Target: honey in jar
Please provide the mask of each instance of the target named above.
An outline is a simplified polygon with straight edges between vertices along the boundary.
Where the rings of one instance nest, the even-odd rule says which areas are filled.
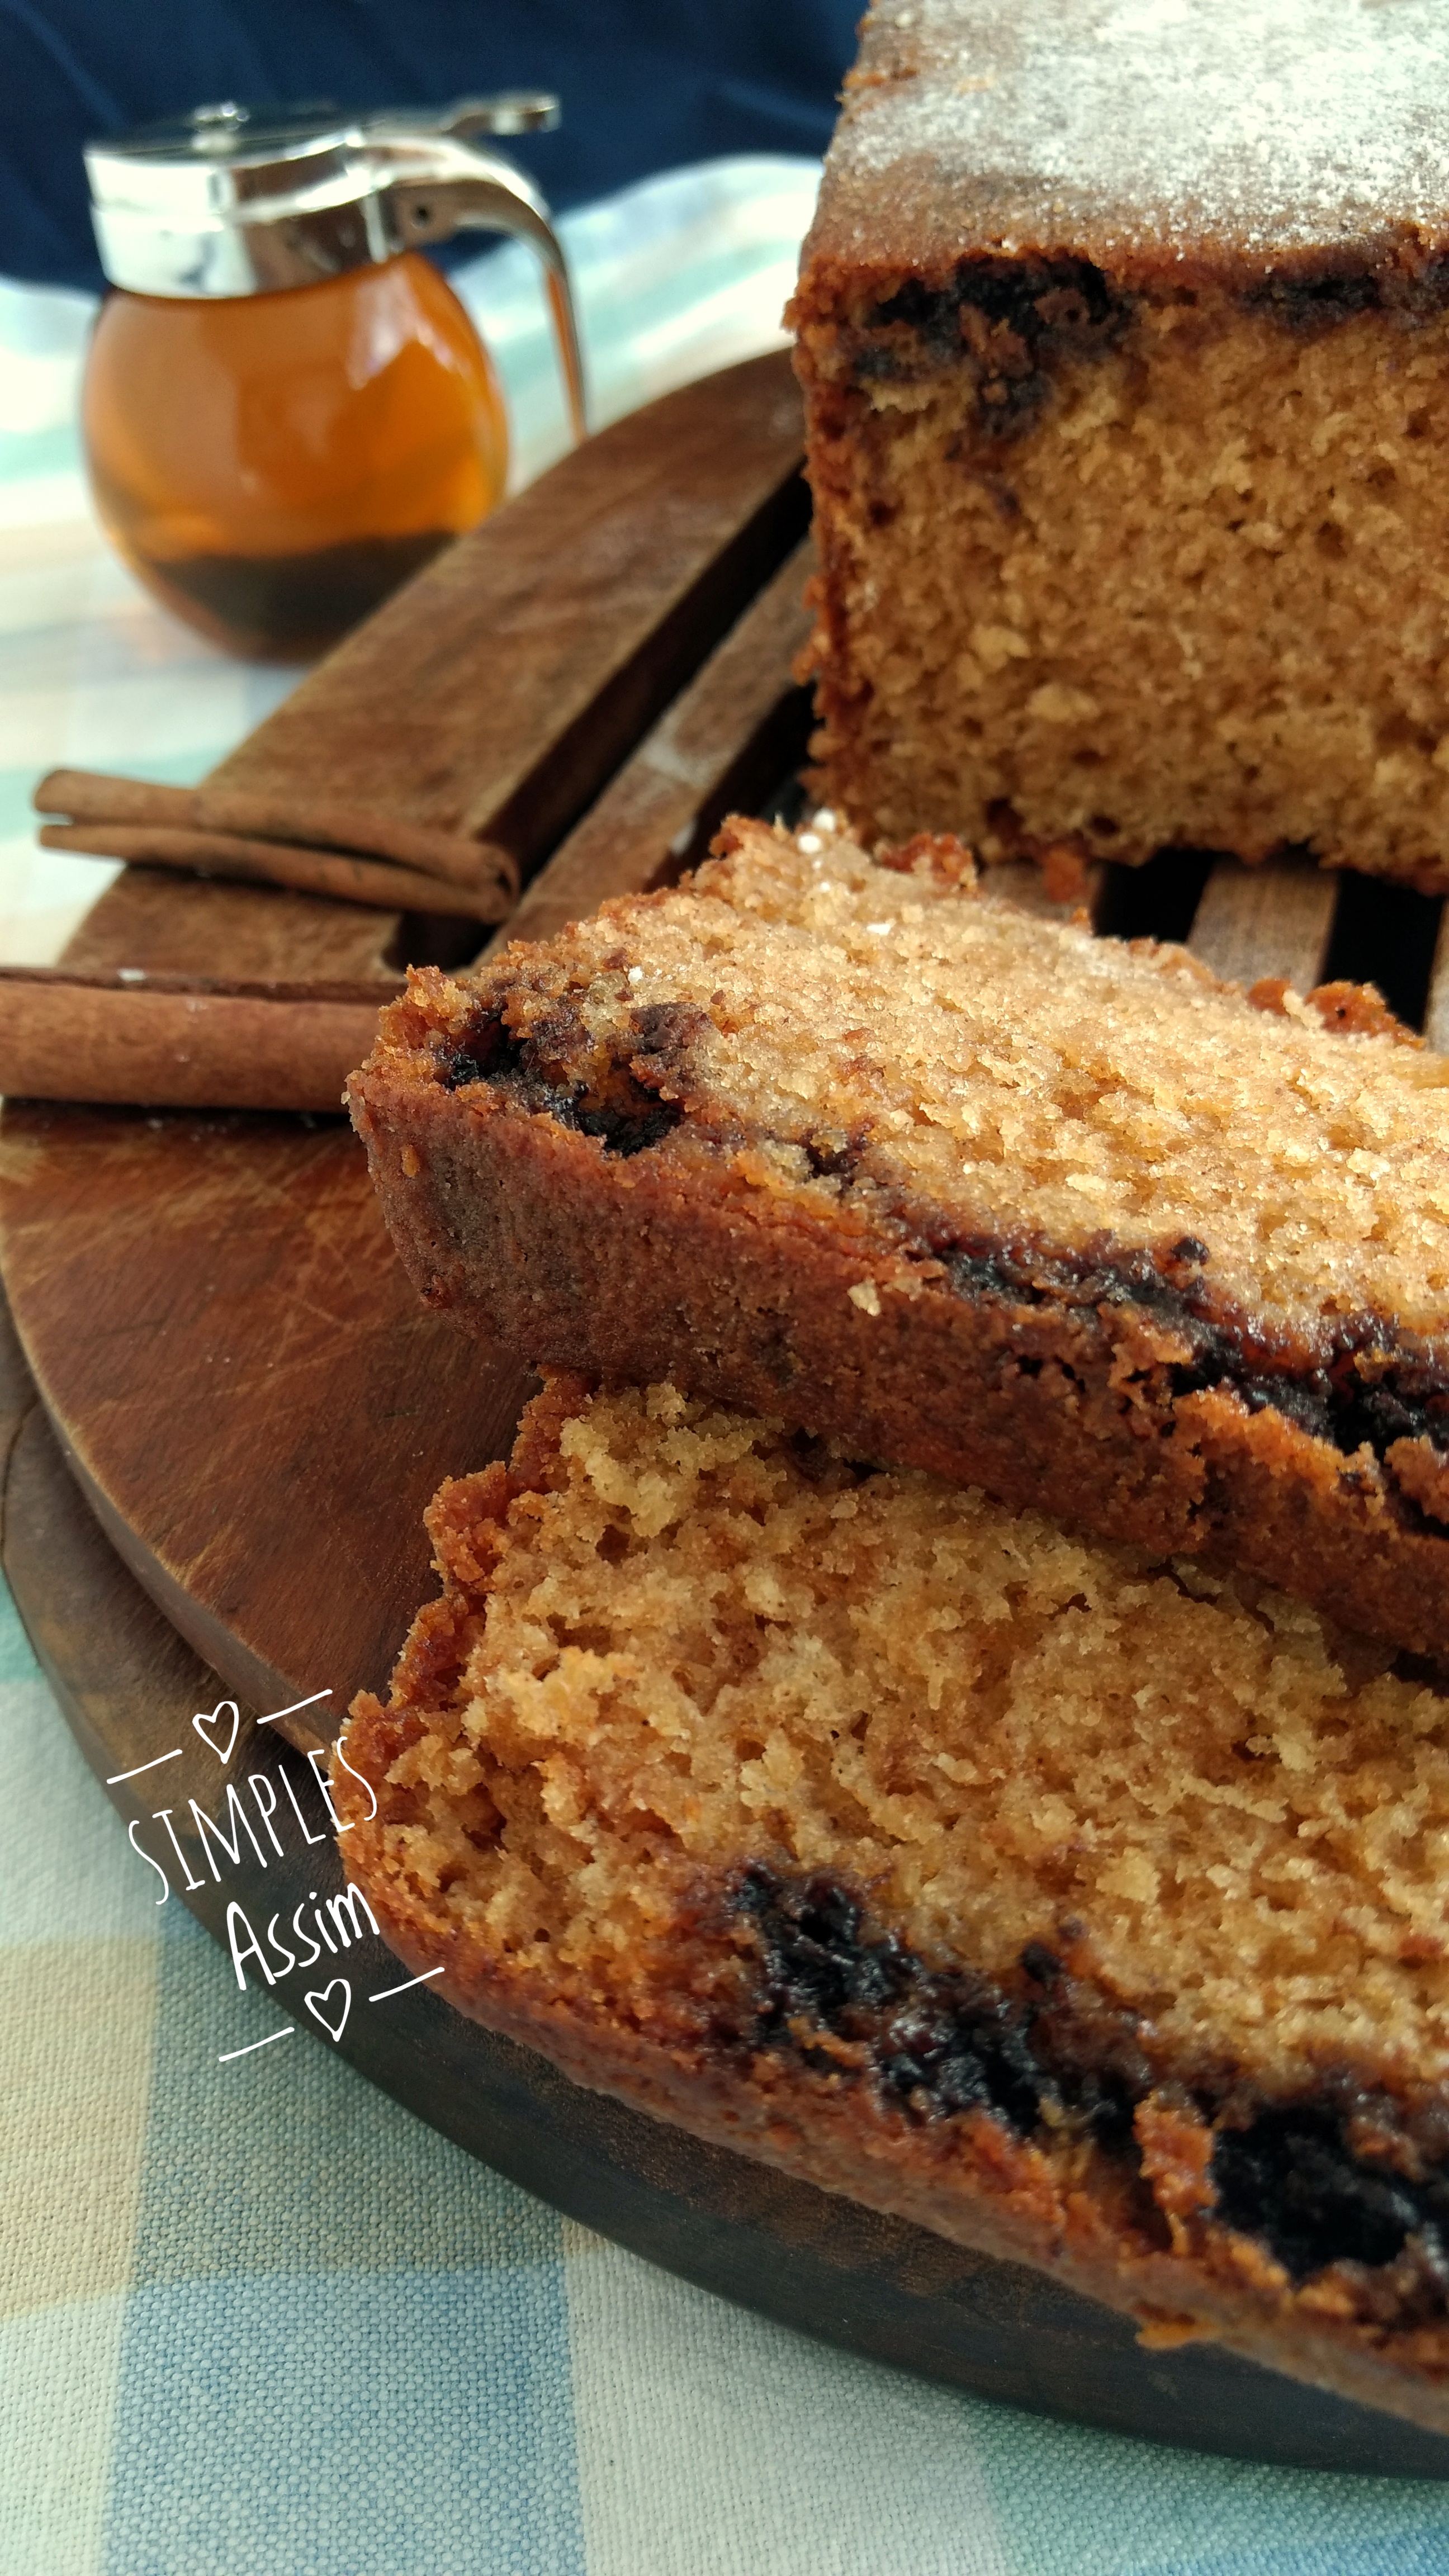
[[[504,495],[508,422],[495,370],[461,302],[416,245],[470,224],[525,233],[542,253],[575,431],[582,429],[582,389],[566,269],[544,207],[520,172],[467,139],[478,127],[548,122],[554,103],[532,98],[467,103],[433,122],[385,117],[347,123],[256,116],[236,106],[200,111],[183,126],[94,148],[87,154],[102,261],[117,284],[98,317],[83,393],[83,428],[97,512],[123,558],[170,610],[232,650],[260,657],[304,659],[327,647],[450,539],[476,524]]]

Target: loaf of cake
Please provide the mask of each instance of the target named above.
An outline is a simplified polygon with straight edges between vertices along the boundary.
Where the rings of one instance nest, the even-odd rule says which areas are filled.
[[[825,1445],[656,1386],[597,1395],[562,1378],[526,1414],[513,1464],[445,1485],[429,1516],[445,1590],[416,1619],[386,1705],[355,1703],[333,1794],[349,1828],[348,1865],[399,1957],[465,2013],[547,2055],[580,2082],[962,2243],[1045,2267],[1169,2341],[1195,2334],[1449,2432],[1449,1941],[1442,1860],[1449,1837],[1449,1701],[1307,1610],[1250,1582],[1096,1547],[926,1475],[854,1466]]]
[[[925,841],[876,864],[839,834],[736,823],[722,836],[729,852],[675,891],[617,902],[547,944],[511,946],[461,982],[425,969],[383,1014],[379,1044],[349,1089],[392,1234],[422,1296],[527,1359],[611,1379],[661,1379],[846,1443],[852,1456],[926,1468],[1113,1539],[1248,1569],[1400,1646],[1449,1653],[1449,1062],[1407,1039],[1370,990],[1225,987],[1180,949],[1128,946],[988,900],[957,843]]]
[[[1449,360],[1449,17],[1437,0],[1203,0],[1149,10],[1132,0],[884,0],[867,19],[793,304],[822,567],[818,643],[821,775],[869,844],[922,829],[958,831],[991,854],[1070,834],[1097,856],[1140,862],[1162,844],[1194,844],[1256,860],[1283,844],[1443,890],[1449,873],[1449,412],[1439,394]]]

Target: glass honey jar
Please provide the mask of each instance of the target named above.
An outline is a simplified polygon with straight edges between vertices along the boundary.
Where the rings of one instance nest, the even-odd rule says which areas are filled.
[[[327,647],[450,539],[476,524],[503,496],[507,478],[508,422],[495,370],[463,306],[420,248],[468,226],[524,235],[540,252],[574,431],[584,431],[582,376],[567,269],[544,204],[521,171],[471,137],[553,123],[556,102],[534,95],[464,102],[434,118],[388,114],[360,120],[221,106],[86,152],[101,261],[114,286],[97,319],[82,395],[83,434],[98,516],[124,560],[171,611],[230,649],[255,658],[306,659]]]

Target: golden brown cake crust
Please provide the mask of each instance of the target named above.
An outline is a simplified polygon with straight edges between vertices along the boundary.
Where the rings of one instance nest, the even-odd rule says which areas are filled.
[[[961,1207],[951,1217],[868,1185],[857,1133],[854,1180],[800,1178],[803,1158],[708,1099],[673,999],[628,1078],[645,1107],[622,1145],[570,1122],[569,1097],[451,1071],[472,1029],[518,1007],[543,1008],[535,1052],[577,1046],[542,991],[599,976],[574,933],[549,950],[512,950],[472,989],[424,973],[384,1020],[384,1038],[350,1092],[394,1240],[420,1293],[473,1331],[499,1334],[528,1359],[617,1380],[671,1376],[692,1390],[849,1442],[856,1453],[924,1467],[1119,1540],[1246,1565],[1369,1631],[1429,1653],[1449,1653],[1449,1481],[1431,1419],[1389,1413],[1375,1449],[1355,1412],[1346,1431],[1304,1405],[1344,1365],[1320,1339],[1351,1327],[1370,1375],[1352,1403],[1385,1403],[1404,1335],[1391,1313],[1365,1324],[1366,1276],[1338,1270],[1329,1208],[1323,1314],[1308,1300],[1244,1316],[1220,1288],[1231,1266],[1188,1199],[1167,1223],[1115,1239],[1085,1225],[1074,1244]],[[691,895],[611,908],[590,935],[609,949],[626,1054],[632,1046],[627,957],[649,955],[652,922],[690,917]],[[749,919],[757,883],[776,902],[790,852],[759,826],[737,827],[738,860],[700,881]],[[1134,972],[1148,994],[1159,970],[1088,941],[1082,953],[1127,983],[1104,1010],[1130,1007]],[[1217,1027],[1208,983],[1189,998],[1207,1054],[1241,1042],[1227,997]],[[1304,1039],[1331,1068],[1341,1045],[1391,1064],[1391,1036]],[[1069,977],[1073,954],[1055,931],[1022,925],[1023,959],[1045,938],[1052,976]],[[1443,1374],[1434,1336],[1416,1343],[1415,1383],[1429,1401]],[[867,868],[858,909],[898,901],[900,877]],[[824,1133],[839,1109],[829,1097],[801,1110]],[[1267,1010],[1244,1015],[1272,1049],[1278,1020]],[[1151,1167],[1151,1192],[1173,1206],[1166,1163]],[[1079,1172],[1054,1204],[1087,1208]],[[700,957],[699,1005],[723,967]],[[1427,1140],[1432,1092],[1411,1092]]]
[[[630,1779],[628,1693],[642,1689],[678,1771],[682,1718],[663,1710],[669,1656],[698,1664],[686,1608],[619,1658],[576,1566],[589,1566],[601,1530],[623,1578],[646,1521],[660,1579],[681,1506],[656,1501],[660,1465],[678,1473],[699,1436],[719,1531],[753,1489],[752,1519],[800,1488],[801,1468],[760,1426],[694,1416],[666,1389],[602,1404],[592,1436],[586,1387],[556,1381],[526,1419],[512,1467],[445,1487],[430,1515],[447,1589],[416,1621],[385,1708],[369,1696],[356,1703],[334,1794],[350,1830],[349,1865],[398,1955],[471,2017],[548,2056],[569,2074],[691,2131],[980,2250],[1032,2263],[1139,2319],[1150,2340],[1211,2334],[1249,2357],[1449,2430],[1449,2335],[1434,2255],[1411,2239],[1393,2260],[1326,2259],[1287,2267],[1241,2210],[1224,2214],[1224,2140],[1267,2136],[1307,2087],[1306,2136],[1351,2140],[1359,2189],[1422,2168],[1392,2126],[1377,2067],[1306,2061],[1278,2072],[1284,2112],[1231,2068],[1231,2041],[1208,2009],[1208,2054],[1175,2081],[1165,2012],[1132,1990],[1128,1955],[1097,1957],[1101,1896],[1066,1925],[1043,1860],[1022,1885],[986,1780],[965,1794],[973,1839],[1001,1840],[1006,1887],[1037,1906],[1041,1934],[1011,1967],[922,1962],[884,1888],[873,1902],[828,1873],[781,1863],[778,1822],[793,1806],[777,1756],[774,1817],[741,1818],[732,1865],[675,1857],[643,1784],[620,1814],[595,1750],[601,1723],[623,1726],[621,1778]],[[1296,1763],[1309,1762],[1300,1720],[1317,1692],[1345,1687],[1287,1614],[1280,1671],[1296,1675],[1276,1722]],[[1218,1690],[1210,1604],[1184,1614],[1200,1631],[1178,1681]],[[611,1946],[602,1862],[617,1844],[616,1876],[637,1919],[629,1947]],[[828,1601],[830,1548],[815,1535],[774,1540]],[[1085,1575],[1103,1653],[1117,1655],[1110,1603],[1128,1568]],[[966,1742],[948,1681],[941,1720],[919,1718],[918,1754]],[[1440,2089],[1406,2088],[1431,2159],[1443,2144]],[[880,1478],[884,1513],[936,1512],[953,1505]],[[923,1831],[904,1792],[879,1812],[895,1816],[906,1869]],[[1016,1544],[1003,1516],[976,1506],[979,1552]],[[1020,1608],[1014,1652],[1032,1656],[1039,1612]],[[734,1703],[695,1682],[696,1725]],[[711,1542],[700,1538],[681,1593],[689,1602]],[[828,1648],[829,1607],[800,1613]],[[490,1643],[490,1603],[497,1587],[507,1630]],[[542,1886],[552,1938],[530,1930]],[[1165,1732],[1156,1759],[1166,1775],[1179,1757]],[[728,1490],[741,1463],[766,1483]],[[903,2050],[920,2062],[914,2088],[900,2073]],[[1352,1760],[1372,1759],[1372,1719]],[[854,1470],[835,1470],[848,1512]],[[992,2095],[961,2093],[961,2068]],[[1054,1578],[1064,1594],[1077,1578],[1071,1561]],[[1142,1936],[1151,1985],[1151,1904]],[[1249,2190],[1274,2190],[1249,2163]],[[1027,1547],[1055,1544],[1037,1524]]]
[[[907,277],[943,282],[961,256],[984,253],[1087,259],[1126,288],[1373,275],[1437,289],[1433,264],[1448,252],[1449,28],[1432,0],[1396,0],[1392,10],[1365,10],[1353,0],[1219,0],[1147,23],[1137,0],[991,0],[888,0],[868,13],[804,258],[802,295],[812,311],[888,291]]]

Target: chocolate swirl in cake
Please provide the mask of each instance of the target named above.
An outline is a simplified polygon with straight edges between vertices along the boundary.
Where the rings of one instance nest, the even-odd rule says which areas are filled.
[[[1449,1072],[1369,997],[1226,988],[1180,951],[1126,946],[983,900],[959,844],[927,841],[876,865],[838,833],[790,839],[744,824],[728,827],[728,856],[670,895],[618,905],[544,946],[508,950],[465,985],[419,976],[351,1090],[398,1245],[424,1295],[547,1362],[611,1376],[658,1375],[847,1443],[853,1453],[921,1465],[1134,1543],[1240,1562],[1400,1645],[1449,1654]]]
[[[695,2130],[967,2243],[1043,2265],[1092,2293],[1442,2425],[1449,2374],[1449,1953],[1441,1881],[1449,1818],[1449,1704],[1440,1685],[1258,1586],[1102,1548],[923,1475],[853,1465],[835,1450],[658,1387],[597,1394],[559,1379],[529,1408],[512,1465],[444,1488],[429,1517],[446,1589],[420,1613],[386,1706],[358,1701],[338,1782],[351,1868],[399,1955],[466,2012],[553,2057],[571,2073]]]

